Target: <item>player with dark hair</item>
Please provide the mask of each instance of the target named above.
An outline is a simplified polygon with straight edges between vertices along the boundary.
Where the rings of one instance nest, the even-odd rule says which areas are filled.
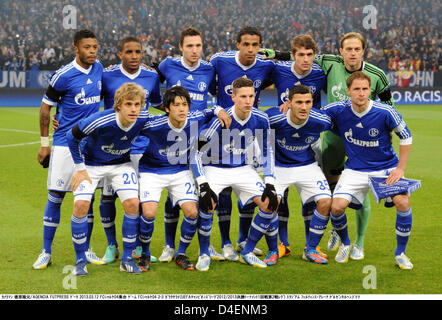
[[[253,106],[257,109],[260,92],[264,88],[264,84],[269,82],[270,77],[276,65],[271,61],[264,61],[257,55],[262,43],[262,36],[260,31],[255,27],[246,26],[237,32],[236,41],[237,50],[222,52],[214,54],[210,60],[216,71],[217,103],[224,108],[229,108],[233,105],[232,96],[232,85],[234,80],[238,78],[243,77],[251,80],[255,91]],[[232,206],[231,194],[232,190],[230,187],[220,193],[217,210],[221,239],[222,255],[218,254],[211,245],[211,254],[214,259],[221,260],[225,259],[233,261],[237,261],[239,257],[232,244],[230,238],[230,225]],[[244,207],[238,201],[239,215],[239,234],[236,246],[236,251],[241,251],[245,244],[253,217],[256,205],[252,203]],[[262,251],[255,247],[255,254],[262,255]]]
[[[213,120],[201,134],[198,143],[200,152],[196,153],[195,162],[191,166],[199,186],[199,206],[200,210],[198,227],[200,250],[200,254],[196,268],[202,271],[207,271],[210,266],[211,259],[209,251],[213,214],[220,192],[228,187],[232,187],[243,206],[253,201],[259,208],[258,213],[253,220],[247,240],[241,253],[241,262],[262,268],[267,267],[266,263],[257,258],[253,252],[256,245],[264,234],[277,234],[277,215],[275,215],[278,204],[278,198],[274,186],[274,158],[270,133],[269,120],[266,114],[253,106],[255,101],[255,90],[252,80],[240,77],[232,83],[232,98],[234,105],[226,111],[233,118],[229,130],[222,130],[219,120]],[[254,151],[255,143],[259,144],[262,153],[263,163],[264,183],[257,172],[247,162],[246,154]],[[277,250],[277,243],[275,247],[269,249],[273,251]]]
[[[96,61],[98,50],[98,40],[92,31],[84,29],[76,32],[74,36],[74,49],[76,56],[72,62],[57,70],[51,77],[48,88],[42,100],[40,111],[40,122],[41,144],[38,154],[38,162],[45,167],[49,166],[47,186],[48,190],[48,199],[45,207],[43,221],[43,248],[40,255],[33,265],[33,269],[43,269],[51,264],[52,252],[52,245],[56,230],[60,221],[60,208],[66,193],[71,191],[71,179],[74,172],[74,164],[67,145],[66,134],[78,121],[94,113],[99,110],[103,68],[100,62]],[[50,109],[57,104],[57,110],[59,125],[58,129],[54,132],[52,150],[49,144]],[[86,257],[89,262],[96,264],[104,264],[90,249],[86,252]],[[88,248],[92,228],[90,224],[86,241]]]

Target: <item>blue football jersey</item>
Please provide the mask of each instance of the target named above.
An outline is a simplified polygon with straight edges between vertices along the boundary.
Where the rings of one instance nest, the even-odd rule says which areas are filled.
[[[186,122],[181,128],[175,128],[171,123],[167,115],[159,115],[150,119],[141,133],[149,138],[150,142],[139,162],[139,172],[150,172],[158,174],[171,174],[189,169],[189,158],[197,139],[202,126],[213,118],[215,109],[205,109],[202,111],[195,111],[189,112]]]
[[[274,158],[269,121],[267,114],[257,108],[253,108],[248,118],[244,120],[240,119],[235,115],[234,106],[226,110],[233,120],[229,129],[222,129],[219,119],[213,119],[206,128],[201,133],[200,140],[207,141],[205,155],[200,159],[198,159],[198,154],[192,164],[192,169],[196,178],[204,174],[202,164],[206,165],[227,168],[232,168],[247,165],[247,156],[254,155],[255,141],[257,142],[262,153],[263,165],[263,173],[265,177],[274,177]]]
[[[392,168],[397,166],[398,158],[391,143],[389,133],[394,130],[402,141],[411,140],[411,133],[402,118],[393,107],[379,102],[371,101],[367,110],[361,114],[353,111],[351,100],[344,100],[324,106],[324,109],[333,121],[336,132],[340,135],[343,140],[347,156],[346,168],[361,171],[374,171]]]
[[[218,87],[217,104],[226,109],[232,106],[233,102],[231,98],[233,81],[240,77],[244,77],[252,80],[254,84],[255,92],[256,93],[254,105],[257,108],[260,92],[263,88],[264,81],[269,80],[275,66],[274,62],[270,60],[263,60],[258,56],[253,64],[249,66],[242,65],[239,60],[239,51],[229,51],[218,53],[212,56],[210,60],[216,71],[216,84]]]
[[[331,129],[332,123],[330,118],[324,111],[312,109],[307,120],[304,124],[298,125],[292,122],[290,118],[291,110],[285,115],[280,112],[278,107],[274,107],[266,110],[270,121],[270,127],[274,130],[275,138],[275,166],[290,167],[303,166],[316,162],[315,155],[311,145],[320,138],[320,132]]]
[[[293,61],[278,61],[275,66],[271,79],[277,89],[278,97],[278,106],[288,100],[289,90],[295,85],[302,84],[307,86],[311,89],[314,98],[313,107],[317,109],[321,108],[321,90],[326,88],[326,77],[324,72],[320,66],[315,63],[314,62],[309,73],[305,75],[300,75],[295,72],[294,68],[295,62]]]
[[[82,68],[74,59],[74,61],[59,69],[51,76],[49,87],[42,101],[47,104],[53,106],[57,104],[57,119],[59,122],[59,127],[55,131],[53,137],[53,146],[67,146],[66,133],[79,121],[99,111],[101,95],[103,67],[101,63],[97,61],[87,69]]]
[[[154,117],[145,110],[141,111],[137,121],[128,127],[124,127],[119,120],[118,113],[113,109],[110,109],[98,112],[79,122],[78,125],[79,132],[74,133],[70,129],[67,134],[67,138],[74,163],[78,164],[83,162],[87,165],[94,166],[99,166],[119,164],[130,161],[130,152],[131,146],[148,120]],[[80,147],[80,141],[84,138],[84,144]]]
[[[203,110],[207,108],[207,102],[209,90],[213,80],[215,71],[211,63],[200,59],[198,64],[194,67],[190,67],[185,64],[182,57],[168,57],[160,63],[158,67],[161,73],[166,79],[166,89],[176,85],[186,88],[189,92],[191,99],[190,111],[199,110]]]
[[[114,98],[116,90],[122,85],[127,82],[134,82],[140,85],[144,88],[146,95],[146,110],[149,106],[149,104],[154,107],[160,106],[162,103],[162,96],[160,90],[160,86],[159,75],[155,70],[146,68],[141,65],[137,73],[131,74],[124,70],[123,66],[119,64],[103,71],[103,85],[104,105],[104,109],[112,108],[114,103]],[[143,153],[149,142],[148,138],[140,135],[135,141],[132,147],[131,153]]]
[[[108,69],[104,69],[103,74],[103,83],[102,94],[104,97],[104,109],[108,109],[113,107],[115,93],[120,86],[127,82],[134,82],[140,85],[144,88],[146,95],[146,108],[150,105],[156,107],[162,104],[162,98],[160,90],[160,86],[158,73],[154,70],[140,66],[139,70],[135,73],[131,74],[124,70],[123,65],[119,64]]]

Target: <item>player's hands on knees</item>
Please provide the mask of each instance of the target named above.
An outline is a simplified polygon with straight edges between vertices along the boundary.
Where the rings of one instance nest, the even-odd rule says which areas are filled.
[[[51,152],[51,148],[49,147],[43,147],[41,146],[38,153],[38,162],[44,167],[42,168],[47,168],[49,165],[49,160]]]
[[[218,118],[222,127],[226,129],[229,129],[231,124],[232,120],[229,114],[224,110],[220,110],[218,114]]]
[[[389,175],[386,180],[386,184],[393,184],[400,180],[403,176],[404,178],[404,170],[400,168],[394,168]]]
[[[79,171],[75,171],[74,176],[73,174],[71,185],[72,191],[75,191],[78,187],[82,181],[86,180],[90,182],[92,185],[92,181],[87,172],[87,170],[77,170]]]
[[[283,113],[283,114],[287,114],[288,111],[290,106],[290,103],[287,99],[284,103],[279,106],[279,111]]]
[[[267,206],[268,210],[271,210],[272,212],[276,210],[278,206],[278,198],[273,184],[271,184],[267,183],[265,188],[261,197],[261,201],[264,202],[265,202],[268,197],[269,201]]]
[[[214,210],[217,202],[217,197],[216,193],[212,190],[207,182],[205,183],[200,184],[199,189],[199,206],[201,210],[205,212],[209,212]]]

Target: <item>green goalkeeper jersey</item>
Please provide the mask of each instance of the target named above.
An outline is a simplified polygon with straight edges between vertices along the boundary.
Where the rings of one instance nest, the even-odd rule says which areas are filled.
[[[352,74],[346,70],[342,56],[329,54],[316,55],[314,62],[320,65],[327,77],[327,104],[347,99],[349,99],[346,90],[347,89],[346,82],[347,78]],[[390,84],[384,72],[377,67],[369,63],[363,61],[361,70],[371,78],[371,92],[370,99],[375,100],[378,96],[382,102],[390,105],[394,105],[394,101],[389,90]]]

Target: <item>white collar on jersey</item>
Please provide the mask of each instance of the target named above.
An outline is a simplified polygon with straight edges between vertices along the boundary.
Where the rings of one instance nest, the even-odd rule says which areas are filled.
[[[244,70],[247,70],[253,67],[256,63],[257,59],[255,57],[255,60],[251,65],[247,66],[244,65],[240,62],[239,57],[239,52],[238,50],[235,54],[235,60],[238,65]]]
[[[193,66],[194,67],[187,65],[189,64],[186,64],[183,57],[181,55],[181,59],[180,59],[183,66],[189,71],[193,71],[197,69],[200,65],[201,58],[200,60],[199,58],[197,65]]]
[[[124,131],[126,132],[130,131],[131,128],[135,125],[136,121],[132,124],[130,126],[126,127],[122,124],[119,118],[119,113],[117,112],[115,112],[116,118],[116,122],[119,128]]]
[[[358,117],[360,118],[367,114],[371,109],[373,105],[373,100],[370,100],[369,104],[366,110],[360,113],[354,110],[353,105],[351,105],[351,109],[354,114]]]
[[[310,69],[308,73],[304,75],[300,75],[296,72],[294,68],[295,64],[295,61],[293,61],[291,68],[292,73],[299,79],[301,79],[307,77],[312,71],[312,66]]]
[[[299,129],[303,127],[308,121],[309,118],[307,118],[307,119],[304,123],[300,124],[296,124],[292,121],[290,117],[291,111],[290,109],[289,109],[286,115],[287,120],[288,124],[295,128],[295,129]]]
[[[188,121],[188,117],[187,117],[185,122],[183,126],[179,128],[177,128],[171,123],[169,117],[168,120],[168,124],[171,129],[176,132],[181,132],[186,126]]]
[[[246,119],[242,120],[236,115],[235,109],[235,105],[233,105],[232,110],[232,115],[235,120],[242,126],[244,126],[249,120],[251,116],[253,108],[250,112],[249,115]]]
[[[88,75],[90,72],[92,68],[92,65],[90,65],[88,69],[86,69],[81,66],[76,62],[76,57],[72,63],[75,68],[81,72]]]
[[[123,67],[121,63],[119,66],[120,70],[123,74],[124,75],[130,79],[133,80],[139,76],[141,72],[141,67],[138,68],[137,72],[136,72],[133,74],[128,73]]]

